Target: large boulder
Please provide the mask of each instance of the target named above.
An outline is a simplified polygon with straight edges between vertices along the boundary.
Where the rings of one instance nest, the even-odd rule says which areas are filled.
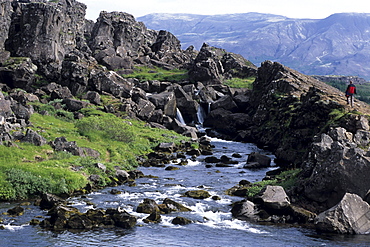
[[[148,99],[155,105],[157,109],[161,109],[165,115],[169,116],[170,117],[176,117],[177,108],[176,99],[174,92],[161,92],[163,93],[153,94],[148,96]]]
[[[316,229],[321,232],[326,232],[344,234],[370,234],[370,205],[366,202],[362,200],[363,199],[356,194],[346,193],[342,199],[338,204],[331,208],[321,213],[316,217],[315,222]]]
[[[303,178],[298,181],[299,185],[296,192],[304,196],[309,200],[318,204],[315,210],[322,211],[332,207],[338,203],[346,193],[352,193],[364,198],[370,187],[370,182],[368,178],[370,175],[370,154],[363,149],[361,145],[368,143],[367,138],[368,134],[362,130],[357,132],[357,137],[352,138],[358,143],[353,142],[350,138],[354,135],[341,127],[330,130],[327,134],[323,134],[315,139],[301,175]]]
[[[153,213],[160,212],[160,209],[157,203],[152,199],[145,198],[143,202],[139,204],[136,210],[136,212],[141,213],[151,214]]]
[[[37,146],[42,146],[46,144],[47,142],[47,140],[35,131],[30,129],[29,128],[26,132],[26,134],[19,140],[22,142],[27,142]]]
[[[259,221],[260,219],[260,217],[258,215],[259,210],[256,205],[252,202],[247,200],[242,200],[244,201],[240,201],[233,204],[233,206],[231,210],[233,217],[243,220],[252,221]]]
[[[279,186],[274,186],[268,185],[254,198],[254,202],[259,204],[267,211],[273,212],[278,211],[282,211],[286,209],[287,209],[290,204],[290,201],[283,187]]]
[[[129,80],[125,79],[113,71],[95,70],[91,72],[89,83],[89,87],[90,86],[96,91],[100,93],[107,93],[111,94],[116,97],[129,98],[133,95],[132,94],[133,84]]]
[[[271,158],[269,156],[261,154],[256,152],[252,152],[252,153],[248,155],[248,157],[246,165],[245,164],[244,168],[261,168],[270,167],[271,162]]]

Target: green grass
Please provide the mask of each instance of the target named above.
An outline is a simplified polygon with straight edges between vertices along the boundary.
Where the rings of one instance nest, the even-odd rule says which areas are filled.
[[[166,70],[162,68],[154,67],[156,68],[142,67],[136,67],[133,73],[131,74],[125,75],[121,75],[125,78],[135,78],[139,80],[140,82],[152,80],[176,82],[189,79],[188,78],[188,71],[186,70],[181,70],[177,69],[171,70]]]
[[[89,157],[81,157],[62,152],[54,152],[49,144],[40,147],[25,143],[16,142],[17,147],[8,147],[0,144],[0,200],[10,200],[25,199],[46,192],[57,194],[70,193],[83,189],[88,183],[88,176],[94,174],[100,175],[100,185],[105,186],[113,182],[114,167],[118,166],[125,170],[131,170],[137,167],[137,156],[149,153],[161,142],[179,142],[190,139],[171,131],[151,128],[141,121],[129,119],[123,119],[112,114],[102,112],[96,109],[83,109],[82,112],[87,113],[87,117],[80,120],[75,120],[59,116],[56,111],[52,112],[56,115],[42,115],[35,112],[31,117],[32,128],[49,141],[53,141],[58,137],[64,137],[69,141],[75,141],[78,146],[94,149],[100,153],[100,157],[96,159]],[[107,173],[97,169],[95,165],[97,162],[102,163],[107,167]],[[39,105],[40,109],[47,108],[47,105]]]
[[[251,77],[247,78],[233,78],[229,80],[227,80],[222,84],[224,84],[232,88],[244,88],[253,89],[253,83],[255,79],[254,77]]]

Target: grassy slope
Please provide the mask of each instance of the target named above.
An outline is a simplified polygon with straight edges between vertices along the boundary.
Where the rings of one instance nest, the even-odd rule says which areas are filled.
[[[75,141],[79,147],[87,147],[98,151],[101,155],[99,159],[75,156],[64,152],[54,152],[48,144],[40,147],[25,143],[18,142],[15,147],[8,147],[0,144],[0,200],[7,200],[24,199],[42,192],[48,192],[57,194],[68,193],[84,188],[88,182],[87,177],[92,174],[97,174],[101,176],[100,185],[105,186],[111,183],[114,166],[118,166],[128,171],[137,167],[136,156],[145,155],[161,142],[178,142],[189,139],[174,132],[147,127],[144,122],[120,118],[100,111],[84,109],[84,113],[93,112],[95,113],[80,120],[74,120],[64,117],[44,116],[37,113],[33,114],[30,120],[33,126],[31,128],[37,131],[49,141],[54,141],[56,137],[64,137],[69,141]],[[107,174],[95,167],[96,162],[103,163],[107,168]],[[58,115],[67,116],[69,112],[58,111]]]

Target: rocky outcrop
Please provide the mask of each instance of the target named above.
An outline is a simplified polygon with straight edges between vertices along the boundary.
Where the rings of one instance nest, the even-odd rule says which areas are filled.
[[[241,56],[237,54],[229,53],[222,49],[210,46],[204,43],[199,53],[195,59],[191,67],[189,72],[189,76],[191,81],[197,81],[206,82],[210,84],[219,84],[226,78],[230,78],[234,76],[241,78],[246,78],[251,77],[256,75],[257,67],[247,60]]]
[[[88,148],[78,147],[75,141],[68,142],[65,137],[59,137],[54,140],[56,141],[51,142],[50,145],[55,151],[60,152],[67,152],[72,154],[73,155],[84,157],[91,157],[98,158],[100,155],[98,151]]]
[[[370,186],[368,179],[370,168],[370,158],[368,152],[363,149],[369,144],[370,131],[358,129],[355,135],[342,127],[332,128],[327,134],[322,134],[316,138],[310,150],[309,156],[304,164],[304,168],[301,176],[304,178],[299,184],[294,193],[300,193],[306,197],[309,201],[318,203],[321,207],[316,206],[316,210],[320,209],[325,210],[337,204],[347,192],[356,194],[364,198]]]
[[[5,50],[5,41],[8,39],[9,31],[11,23],[11,18],[13,13],[13,9],[10,1],[2,1],[0,4],[0,64],[2,64],[9,58],[10,54],[10,52]]]
[[[270,149],[274,152],[277,158],[285,166],[293,165],[300,166],[306,157],[308,148],[316,134],[320,132],[331,119],[330,113],[335,109],[344,110],[344,106],[338,102],[345,102],[340,96],[341,92],[325,84],[275,62],[265,61],[258,70],[258,75],[253,85],[253,91],[240,92],[236,96],[232,94],[232,101],[229,105],[234,105],[233,110],[216,107],[211,112],[205,120],[205,125],[213,128],[229,139],[253,142]]]
[[[316,216],[315,214],[300,207],[291,204],[289,198],[281,186],[267,186],[257,195],[253,198],[247,199],[234,203],[231,210],[233,217],[246,221],[257,222],[289,223],[300,224],[312,224]]]
[[[86,213],[82,213],[76,208],[68,206],[61,205],[57,205],[49,210],[48,213],[49,218],[44,219],[40,224],[41,227],[52,230],[91,230],[89,229],[104,227],[104,228],[111,227],[118,227],[126,229],[130,229],[136,226],[137,220],[135,216],[131,215],[124,210],[120,208],[114,209],[113,208],[104,210],[96,209],[98,210],[92,209],[88,210]]]
[[[157,204],[155,200],[146,198],[143,202],[139,204],[136,210],[136,212],[149,214],[151,215],[149,219],[148,220],[158,214],[167,214],[175,212],[187,212],[192,210],[188,208],[187,207],[168,198],[164,199],[162,204]],[[158,221],[158,219],[156,220],[150,220],[153,221]],[[154,218],[158,218],[160,217],[156,217]]]
[[[9,36],[5,44],[6,50],[11,51],[11,56],[24,57],[29,57],[38,66],[40,71],[48,78],[55,79],[61,69],[61,64],[66,54],[76,48],[80,48],[84,46],[84,34],[85,14],[86,6],[74,0],[61,0],[56,2],[44,1],[29,1],[25,2],[17,1],[12,2],[14,12],[9,31]]]
[[[346,193],[342,199],[338,204],[324,212],[321,213],[316,217],[315,222],[316,229],[321,232],[326,232],[344,234],[370,234],[370,207],[368,203],[363,201],[358,195],[354,194]]]

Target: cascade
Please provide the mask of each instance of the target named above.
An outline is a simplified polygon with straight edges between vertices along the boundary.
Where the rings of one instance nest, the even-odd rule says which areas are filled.
[[[180,110],[177,108],[176,109],[176,119],[181,123],[185,125],[186,125],[185,121],[184,120]]]
[[[204,121],[205,118],[207,114],[204,109],[200,104],[197,110],[197,119],[199,124],[202,125],[203,125]]]

